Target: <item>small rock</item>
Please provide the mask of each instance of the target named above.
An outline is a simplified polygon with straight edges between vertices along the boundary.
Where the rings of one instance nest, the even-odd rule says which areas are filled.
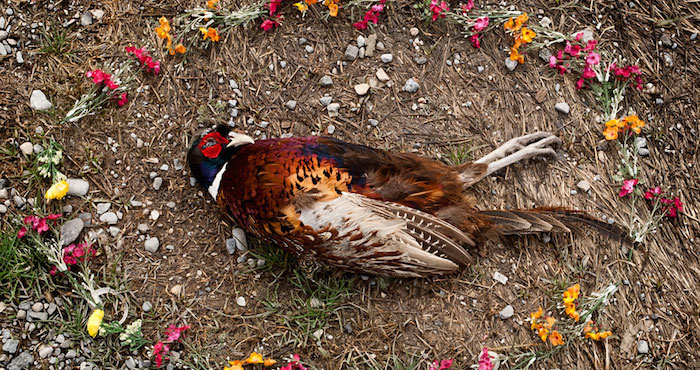
[[[409,31],[411,36],[414,37],[416,37],[419,33],[419,32],[418,28],[414,27],[411,27]]]
[[[673,43],[670,38],[667,34],[662,34],[662,37],[661,35],[660,40],[661,44],[667,47],[671,47],[673,44]]]
[[[674,64],[673,59],[670,53],[666,52],[663,53],[664,62],[667,67],[673,67]]]
[[[30,311],[29,310],[28,315],[30,318],[42,321],[44,321],[48,320],[48,313],[46,312],[38,312]]]
[[[646,138],[639,136],[640,137],[636,137],[634,141],[634,145],[637,149],[645,147],[647,147],[647,142]]]
[[[548,17],[543,17],[539,22],[541,26],[547,28],[552,24],[552,20]]]
[[[638,154],[641,156],[648,156],[649,154],[650,153],[648,148],[644,147],[638,149]]]
[[[48,100],[45,94],[40,90],[33,90],[31,94],[30,101],[30,106],[34,109],[40,111],[44,111],[49,109],[52,107],[52,103]]]
[[[153,253],[157,251],[159,246],[159,242],[158,238],[154,237],[152,237],[147,239],[144,243],[144,248],[145,246],[146,251]]]
[[[178,297],[182,290],[182,285],[177,284],[179,285],[175,285],[170,289],[170,293]]]
[[[99,215],[103,214],[109,210],[111,206],[111,203],[98,203],[96,206],[96,210]]]
[[[137,367],[136,361],[130,356],[125,360],[125,366],[129,369],[136,369]]]
[[[305,38],[301,37],[297,39],[297,42],[299,46],[303,46],[305,43],[306,45],[307,39]]]
[[[17,312],[16,317],[18,320],[23,320],[25,319],[27,315],[27,311],[23,309],[19,309]]]
[[[291,110],[294,110],[296,108],[297,104],[298,103],[294,100],[290,100],[286,103],[286,107]]]
[[[55,303],[51,302],[48,307],[47,309],[47,313],[50,315],[53,315],[55,311],[56,311],[58,307]],[[58,335],[61,337],[57,337],[58,339],[56,339],[57,343],[60,343],[59,340],[60,338],[62,343],[63,340],[65,340],[61,333]]]
[[[24,62],[23,55],[21,51],[17,51],[16,55],[16,59],[18,64],[23,64]]]
[[[314,51],[314,50],[313,46],[309,45],[305,45],[305,47],[304,47],[306,52],[309,53],[313,53]]]
[[[83,196],[87,194],[89,189],[89,184],[87,181],[80,179],[72,179],[70,178],[66,180],[69,186],[68,193],[66,194],[73,196]]]
[[[511,58],[506,58],[505,60],[505,64],[508,70],[510,71],[514,71],[514,70],[518,65],[519,64],[518,61],[514,60],[509,59]]]
[[[509,278],[499,272],[497,271],[495,271],[493,275],[493,279],[498,282],[504,285],[506,285],[507,282]]]
[[[2,346],[2,350],[5,352],[11,353],[12,354],[16,353],[19,344],[19,340],[11,339],[10,339]]]
[[[418,90],[420,86],[413,78],[409,78],[406,82],[402,89],[402,90],[410,93],[414,93]]]
[[[246,298],[241,296],[236,299],[236,304],[241,307],[245,307],[246,305]]]
[[[328,126],[327,129],[328,134],[331,135],[335,132],[335,126],[331,124],[331,125]]]
[[[655,101],[655,103],[658,105],[662,105],[664,104],[664,100],[663,99],[659,97],[660,98],[656,98]]]
[[[236,239],[234,238],[230,238],[225,240],[226,248],[229,254],[232,255],[236,252]]]
[[[379,68],[376,73],[376,76],[378,80],[382,82],[386,82],[390,79],[386,72],[385,72],[383,68]]]
[[[97,9],[93,9],[95,10],[90,10],[91,13],[94,19],[94,20],[98,21],[102,19],[104,15],[105,14],[103,10]]]
[[[582,180],[577,183],[577,187],[582,191],[584,192],[588,192],[590,190],[591,186],[589,182],[585,180]]]
[[[364,96],[368,92],[370,88],[369,84],[365,83],[361,83],[363,84],[358,84],[354,86],[354,89],[357,95],[362,96]]]
[[[163,178],[161,177],[158,177],[154,178],[152,186],[153,186],[154,190],[159,190],[161,187],[163,183]]]
[[[351,44],[349,44],[346,49],[344,55],[345,60],[352,61],[354,61],[357,57],[359,52],[359,48],[358,47]]]
[[[365,40],[365,39],[363,35],[359,35],[357,38],[357,46],[360,48],[366,45]]]
[[[694,33],[692,33],[690,37],[690,40],[693,41],[696,39],[697,39],[698,35],[698,33],[696,32]]]
[[[7,213],[8,209],[4,204],[0,204],[0,214],[4,214]]]
[[[377,42],[376,47],[377,50],[382,51],[385,49],[385,45],[380,41],[381,42]]]
[[[32,310],[36,312],[40,312],[43,311],[44,305],[43,307],[43,303],[39,302],[35,302],[31,307]]]
[[[92,15],[93,14],[88,11],[87,11],[83,13],[80,18],[80,24],[83,26],[88,26],[92,24],[93,23],[93,19]]]
[[[46,358],[53,352],[53,348],[51,346],[47,346],[43,345],[39,347],[38,354],[41,359]]]
[[[376,46],[377,35],[376,34],[372,34],[367,37],[366,44],[366,48],[365,55],[368,56],[373,56]]]
[[[19,146],[20,151],[24,154],[26,155],[30,155],[33,154],[33,144],[30,142],[25,142]]]
[[[77,357],[77,353],[76,350],[72,349],[66,352],[65,357],[67,359],[71,359]]]
[[[7,370],[16,370],[27,369],[35,360],[32,354],[28,351],[24,351],[19,355],[12,360],[7,366]]]
[[[68,245],[77,239],[84,226],[84,221],[78,217],[77,219],[73,219],[66,222],[62,225],[60,230],[61,240],[63,245]]]
[[[555,109],[560,112],[566,114],[568,114],[570,111],[570,106],[565,102],[561,102],[556,104],[555,105]]]
[[[326,75],[324,75],[320,80],[320,85],[324,87],[328,87],[333,85],[333,82],[330,76]]]
[[[386,54],[382,54],[381,57],[380,57],[383,63],[389,63],[393,61],[393,54],[388,53]]]
[[[319,329],[315,331],[311,334],[318,340],[320,340],[323,335],[324,331],[323,329]]]
[[[327,106],[332,102],[333,98],[329,96],[325,96],[321,98],[320,97],[319,101],[323,106]]]
[[[349,323],[343,326],[344,331],[349,334],[352,334],[353,330],[353,328],[351,324]]]
[[[539,58],[544,62],[549,63],[550,58],[552,55],[551,51],[547,48],[543,48],[545,47],[541,48],[538,54]]]
[[[425,57],[418,57],[414,59],[415,63],[419,65],[423,65],[423,64],[427,63],[427,58]]]
[[[485,69],[485,67],[483,66],[477,66],[477,72],[479,73],[483,73]]]
[[[116,224],[118,221],[118,217],[116,213],[112,212],[106,212],[99,217],[100,222],[106,223],[112,225]]]
[[[648,354],[649,352],[649,346],[646,340],[641,340],[638,342],[637,349],[638,353],[641,354]]]
[[[586,44],[594,38],[593,36],[593,32],[590,30],[585,29],[587,30],[584,30],[572,33],[570,37],[572,38],[576,38],[576,37],[579,33],[583,33],[580,41],[585,44]]]
[[[152,308],[153,306],[151,302],[149,301],[144,301],[142,305],[142,311],[145,312],[149,312]]]
[[[502,320],[505,320],[513,316],[514,314],[514,310],[512,306],[511,305],[507,305],[504,309],[499,312],[498,315]]]
[[[231,79],[229,81],[229,87],[234,90],[239,89],[239,85],[238,84],[235,80]]]
[[[329,115],[329,117],[334,117],[338,116],[339,112],[340,104],[338,103],[332,103],[327,106],[327,110]]]

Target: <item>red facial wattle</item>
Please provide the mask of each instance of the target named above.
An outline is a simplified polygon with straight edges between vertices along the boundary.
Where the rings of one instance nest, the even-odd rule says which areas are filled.
[[[200,142],[198,146],[203,155],[208,158],[214,158],[218,157],[222,149],[222,145],[226,145],[230,142],[225,138],[218,132],[212,132],[203,137]]]

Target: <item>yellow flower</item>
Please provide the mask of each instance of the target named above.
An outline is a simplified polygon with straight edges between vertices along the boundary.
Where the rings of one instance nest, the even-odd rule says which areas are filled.
[[[203,38],[205,41],[208,37],[213,42],[218,42],[220,39],[220,37],[217,30],[211,27],[207,29],[207,28],[202,27],[198,30],[203,34]]]
[[[616,140],[618,137],[618,128],[616,127],[608,127],[603,131],[604,137],[605,135],[606,140]]]
[[[576,311],[576,308],[574,304],[572,303],[570,304],[565,304],[566,309],[565,310],[566,314],[577,321],[580,319],[579,315]]]
[[[585,337],[597,341],[599,341],[606,338],[613,334],[609,331],[603,331],[605,332],[601,332],[595,333],[597,332],[592,332],[586,333]]]
[[[243,370],[243,366],[242,366],[245,362],[246,361],[236,360],[234,361],[229,361],[230,367],[224,367],[224,370]]]
[[[329,5],[328,4],[329,12],[330,16],[335,17],[337,16],[339,7],[335,2],[331,1]]]
[[[541,327],[538,334],[543,342],[546,342],[547,337],[549,332],[549,330],[542,328]]]
[[[545,327],[549,329],[551,329],[554,324],[556,321],[556,319],[552,317],[547,317],[546,319],[546,323]]]
[[[211,9],[216,9],[216,6],[219,0],[208,0],[207,3],[207,7]]]
[[[541,317],[543,313],[543,311],[542,307],[539,307],[538,311],[531,313],[530,315],[533,320],[537,319]]]
[[[575,285],[567,289],[563,294],[563,301],[565,305],[571,304],[572,303],[578,298],[580,291],[580,287],[577,283]]]
[[[542,325],[538,323],[535,321],[534,320],[531,324],[531,330],[538,330],[542,328]]]
[[[605,332],[600,332],[599,335],[600,339],[604,339],[612,335],[612,332],[610,331],[603,331]]]
[[[69,189],[69,184],[64,180],[53,184],[46,192],[44,197],[48,200],[55,199],[59,200],[63,198],[67,193]]]
[[[300,2],[292,4],[295,6],[300,10],[298,11],[305,12],[308,8],[308,6],[306,2]]]
[[[522,34],[522,40],[527,43],[530,43],[536,35],[537,34],[533,31],[523,26],[521,36]]]
[[[565,344],[564,343],[562,336],[558,331],[554,330],[552,332],[550,336],[550,343],[554,346],[561,345]]]
[[[101,325],[104,317],[104,311],[100,309],[95,309],[92,313],[88,319],[87,324],[87,329],[90,336],[95,337],[99,331]]]
[[[158,37],[162,39],[165,39],[169,37],[169,33],[171,29],[170,25],[168,21],[165,17],[160,17],[159,22],[160,26],[155,29],[155,31]]]
[[[263,362],[263,366],[266,367],[268,367],[274,365],[276,362],[276,360],[272,359],[265,359]]]
[[[608,121],[605,124],[606,127],[618,127],[620,123],[620,120],[616,119],[612,119]]]
[[[245,363],[250,364],[262,364],[263,362],[263,358],[262,354],[255,352],[254,352],[250,354],[250,355],[245,361]]]
[[[514,23],[513,18],[510,18],[509,20],[505,22],[504,26],[506,30],[512,30],[514,27]]]

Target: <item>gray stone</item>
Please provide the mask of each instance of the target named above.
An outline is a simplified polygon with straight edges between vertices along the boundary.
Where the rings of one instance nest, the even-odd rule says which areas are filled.
[[[166,203],[166,206],[169,208],[174,209],[176,207],[176,203],[172,201],[170,201]]]
[[[290,100],[286,103],[286,107],[291,110],[294,110],[296,108],[297,104],[298,103],[294,100]]]
[[[493,275],[493,279],[498,282],[504,285],[506,285],[507,282],[509,278],[499,272],[497,271],[495,271]]]
[[[671,54],[667,52],[664,52],[663,55],[665,65],[669,67],[673,67],[674,64],[673,59]]]
[[[645,147],[647,147],[647,142],[646,138],[639,136],[641,137],[636,137],[634,141],[634,145],[637,149]]]
[[[585,29],[587,30],[584,30],[572,33],[570,37],[575,38],[579,33],[583,33],[583,35],[580,41],[584,43],[585,44],[594,39],[592,30]]]
[[[327,110],[330,117],[334,117],[338,116],[339,112],[340,104],[338,103],[332,103],[327,106]]]
[[[637,349],[638,353],[641,354],[648,354],[649,352],[649,346],[646,340],[641,340],[638,342]]]
[[[539,58],[544,62],[549,63],[550,58],[552,55],[551,51],[547,48],[543,48],[545,47],[541,48],[538,54]]]
[[[29,351],[26,351],[21,353],[11,361],[7,367],[7,370],[18,370],[27,369],[34,362],[34,358]]]
[[[324,75],[320,80],[319,82],[321,86],[325,87],[332,86],[333,84],[333,82],[330,76],[326,75]]]
[[[323,106],[327,106],[332,102],[333,98],[330,96],[324,96],[319,99],[319,101]]]
[[[365,55],[368,56],[373,56],[375,51],[377,36],[376,34],[372,34],[367,37]]]
[[[661,35],[660,40],[661,44],[667,47],[671,47],[673,44],[673,43],[670,38],[667,34],[662,34],[662,37]]]
[[[26,155],[30,155],[33,154],[33,144],[30,142],[25,142],[19,146],[20,151],[24,154]]]
[[[147,224],[143,223],[142,223],[138,225],[137,228],[141,233],[145,233],[149,230],[149,226]]]
[[[38,352],[39,357],[43,359],[43,358],[47,358],[53,352],[53,348],[51,346],[43,345],[39,347]]]
[[[68,351],[67,351],[65,355],[66,360],[67,359],[71,359],[77,357],[77,353],[76,350],[72,349]]]
[[[66,194],[73,196],[83,196],[87,194],[89,190],[89,183],[82,179],[72,179],[70,178],[66,180],[69,186],[68,193]]]
[[[509,59],[511,58],[506,58],[505,60],[505,64],[508,70],[510,71],[514,71],[514,70],[518,65],[519,64],[518,61],[514,60]]]
[[[17,312],[16,317],[18,320],[23,320],[25,319],[27,315],[27,311],[23,309],[19,309]]]
[[[589,182],[585,180],[582,180],[577,183],[577,187],[584,192],[588,192],[590,190],[591,186]]]
[[[48,318],[48,313],[44,312],[42,312],[28,311],[28,315],[30,318],[42,321],[46,321]]]
[[[103,214],[109,210],[111,206],[111,203],[98,203],[96,206],[96,210],[99,215]]]
[[[513,316],[514,314],[514,310],[512,306],[511,305],[507,305],[504,309],[499,312],[498,315],[502,320],[505,320]]]
[[[411,27],[409,31],[411,36],[414,37],[416,37],[419,33],[419,29],[415,27]]]
[[[418,57],[414,59],[415,63],[419,65],[423,65],[423,64],[427,63],[427,58],[425,57]]]
[[[111,225],[108,229],[109,233],[112,237],[117,237],[119,234],[121,230],[119,228],[112,226]]]
[[[23,64],[24,62],[24,60],[23,55],[21,51],[17,51],[16,54],[16,59],[18,64]]]
[[[144,301],[142,305],[142,310],[145,312],[149,312],[153,307],[152,303],[149,301]]]
[[[107,212],[99,216],[99,221],[105,223],[112,225],[116,224],[118,221],[118,217],[116,213],[112,212]]]
[[[9,35],[7,31],[3,30],[0,30],[0,41],[1,41],[5,40],[8,36]],[[2,49],[1,47],[0,49]]]
[[[696,32],[694,33],[692,33],[690,37],[690,40],[693,41],[698,37],[698,33]]]
[[[44,148],[39,144],[34,144],[33,149],[34,153],[36,153],[38,154],[43,152],[44,150]]]
[[[19,195],[15,195],[13,198],[13,200],[15,204],[18,208],[23,208],[26,203],[26,200],[20,196]]]
[[[331,135],[335,132],[335,126],[331,124],[331,125],[328,126],[327,129],[328,134]]]
[[[81,218],[77,218],[68,221],[64,223],[61,227],[60,231],[61,239],[63,245],[68,245],[77,239],[84,226],[84,222]]]
[[[648,148],[644,147],[638,149],[638,154],[641,156],[648,156],[649,154],[650,153]]]
[[[5,352],[11,353],[12,354],[16,353],[19,344],[19,340],[14,339],[10,339],[2,346],[2,350]]]
[[[47,98],[45,94],[40,90],[33,90],[30,97],[30,106],[34,109],[40,111],[45,111],[51,108],[52,104]]]
[[[0,190],[0,200],[10,199],[9,198],[9,193],[7,189],[3,188],[1,189]]]
[[[298,41],[298,45],[302,46],[302,45],[306,44],[307,40],[306,38],[300,37],[299,39],[298,37],[297,43]]]
[[[359,48],[355,45],[349,44],[346,49],[344,55],[345,60],[352,61],[354,61],[357,57],[359,52]]]
[[[245,298],[241,296],[236,299],[236,304],[241,307],[245,307],[246,305],[246,300]]]
[[[126,359],[125,363],[126,367],[130,369],[136,369],[137,365],[135,360],[130,356]]]
[[[240,251],[244,252],[248,250],[247,238],[246,237],[245,231],[241,228],[234,228],[232,232],[232,236],[236,241],[236,246]]]
[[[309,53],[313,53],[314,51],[314,50],[313,46],[309,45],[305,45],[305,47],[304,47],[306,52]]]
[[[548,17],[543,17],[539,22],[541,26],[547,28],[552,24],[552,20]]]
[[[153,186],[154,190],[159,190],[163,184],[163,178],[161,177],[157,177],[155,178],[154,178],[152,186]]]
[[[4,214],[7,213],[8,209],[4,204],[0,204],[0,214]]]
[[[385,45],[380,41],[381,42],[377,42],[376,47],[377,50],[382,51],[385,49]]]
[[[655,103],[658,105],[662,105],[664,104],[664,100],[663,99],[659,97],[660,98],[656,98],[655,101]]]
[[[36,302],[32,305],[31,309],[36,312],[40,312],[43,311],[44,307],[43,303],[39,302]]]
[[[56,311],[58,307],[56,303],[51,302],[48,306],[47,311],[48,314],[51,315]],[[62,334],[58,334],[60,335],[56,338],[61,338],[61,343],[64,339],[64,338]],[[56,339],[57,343],[59,340],[60,339]]]
[[[402,89],[402,90],[410,93],[414,93],[418,90],[420,86],[413,78],[409,78],[406,82]]]
[[[105,13],[103,10],[97,9],[93,9],[95,10],[90,10],[90,12],[92,15],[95,21],[98,21],[102,19]]]
[[[364,36],[363,35],[359,35],[357,38],[357,46],[361,48],[362,47],[366,45],[366,41]]]
[[[236,252],[236,239],[234,238],[229,238],[225,240],[226,248],[229,254],[232,255]]]
[[[382,54],[381,57],[380,57],[383,63],[389,63],[393,61],[393,55],[389,53],[385,54]]]
[[[361,96],[366,95],[370,88],[369,84],[363,83],[362,84],[358,84],[354,86],[354,89],[357,95]]]
[[[568,114],[570,111],[570,106],[565,102],[561,102],[556,104],[555,105],[555,109],[560,112],[566,114]]]
[[[390,79],[388,75],[383,68],[379,68],[376,73],[376,76],[378,80],[382,82],[386,82]]]
[[[148,252],[155,253],[158,249],[159,245],[159,241],[157,237],[152,237],[148,239],[147,239],[144,244],[145,248]]]

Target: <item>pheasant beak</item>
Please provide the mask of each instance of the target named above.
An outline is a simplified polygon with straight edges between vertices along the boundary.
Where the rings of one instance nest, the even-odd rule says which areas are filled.
[[[229,142],[227,146],[228,147],[234,147],[254,143],[254,139],[244,134],[240,134],[233,132],[229,132],[227,136],[228,136]]]

